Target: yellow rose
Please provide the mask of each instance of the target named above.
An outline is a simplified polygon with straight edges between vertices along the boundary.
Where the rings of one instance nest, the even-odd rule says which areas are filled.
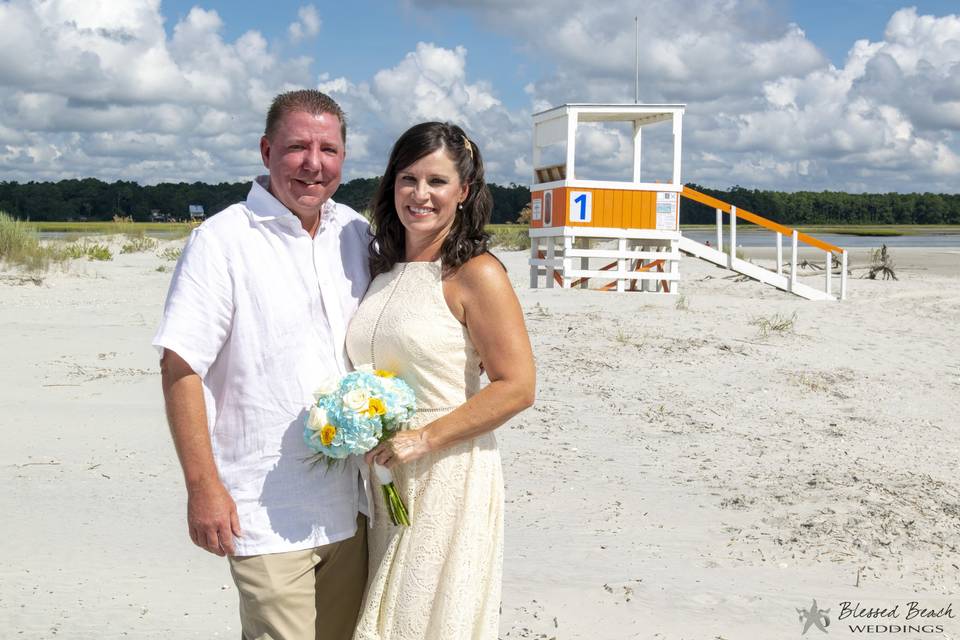
[[[381,369],[374,370],[374,374],[380,377],[387,378],[392,378],[396,376],[396,373],[392,371]]]
[[[332,425],[328,424],[321,428],[320,437],[321,441],[324,446],[329,446],[332,442],[337,433],[337,429]]]
[[[364,413],[368,418],[380,415],[384,415],[386,412],[386,405],[380,398],[372,397],[369,401],[367,409]]]

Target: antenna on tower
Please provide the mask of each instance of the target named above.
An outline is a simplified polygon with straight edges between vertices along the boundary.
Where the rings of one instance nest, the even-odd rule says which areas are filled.
[[[638,16],[635,16],[635,104],[639,104],[639,25]]]

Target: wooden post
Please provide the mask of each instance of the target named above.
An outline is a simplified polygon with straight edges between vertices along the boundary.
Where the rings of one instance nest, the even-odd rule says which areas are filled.
[[[555,237],[551,236],[546,237],[547,244],[546,257],[549,263],[546,269],[546,288],[554,288],[554,280],[555,270],[553,262],[555,255]]]
[[[790,285],[790,291],[793,292],[797,278],[798,254],[798,231],[793,228],[792,233],[791,262]]]
[[[776,233],[776,274],[782,276],[783,248],[782,238],[783,238],[782,234],[778,231],[774,233]]]
[[[737,222],[736,207],[731,204],[730,221],[730,246],[728,256],[729,254],[729,265],[731,269],[733,268],[735,257],[736,259],[736,230]]]
[[[634,145],[633,172],[633,182],[637,183],[641,182],[641,159],[642,129],[635,120],[633,123],[633,141]]]
[[[670,249],[673,258],[679,258],[679,240],[670,240]],[[679,259],[673,259],[669,261],[670,266],[669,271],[672,274],[679,275]],[[674,295],[679,294],[679,279],[670,280],[671,291]]]
[[[575,180],[575,158],[576,132],[578,121],[578,111],[568,108],[567,115],[567,143],[565,167],[566,175],[567,180]]]
[[[722,252],[723,250],[722,218],[723,211],[718,207],[716,210],[716,250]]]
[[[563,248],[564,254],[562,260],[562,270],[561,274],[562,280],[561,289],[569,289],[571,286],[572,279],[569,274],[572,269],[572,258],[568,256],[573,247],[573,238],[564,235],[563,240]]]
[[[530,260],[539,259],[540,238],[538,237],[531,236]],[[531,264],[530,269],[530,287],[534,289],[538,288],[539,274],[540,267],[536,265]]]
[[[578,244],[580,248],[589,250],[591,245],[591,239],[588,237],[578,239]],[[589,257],[580,257],[580,270],[589,270]],[[583,280],[580,284],[580,288],[584,289],[588,288],[588,280]]]
[[[672,180],[674,185],[682,186],[681,179],[681,161],[682,155],[681,151],[682,147],[682,125],[683,113],[674,113],[672,122],[673,128],[674,155],[673,160],[673,169]]]
[[[843,250],[841,256],[841,275],[840,296],[840,300],[845,300],[847,297],[847,281],[848,259],[848,254],[846,250]]]
[[[618,292],[622,292],[626,290],[626,283],[624,276],[627,271],[627,259],[623,257],[618,257],[617,262],[617,276],[616,289]],[[619,252],[626,252],[628,247],[628,242],[626,238],[622,237],[618,239],[617,247]]]
[[[832,295],[831,288],[832,264],[832,252],[827,251],[826,261],[825,290],[828,295]]]

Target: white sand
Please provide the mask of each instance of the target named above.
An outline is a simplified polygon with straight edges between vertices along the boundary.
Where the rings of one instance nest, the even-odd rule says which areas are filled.
[[[502,254],[521,297],[539,366],[538,405],[499,430],[508,495],[502,638],[671,639],[799,638],[798,608],[831,608],[830,637],[855,637],[837,617],[841,600],[882,608],[900,604],[900,619],[872,621],[904,624],[906,601],[933,608],[952,604],[956,618],[925,621],[943,626],[943,633],[897,633],[895,637],[960,637],[960,540],[960,339],[960,249],[893,249],[900,281],[851,280],[845,303],[811,303],[759,284],[725,279],[730,273],[690,258],[682,263],[685,309],[676,309],[677,297],[583,291],[528,290],[524,253]],[[237,638],[236,597],[225,561],[194,548],[185,531],[185,492],[163,415],[156,353],[149,347],[173,265],[152,253],[118,255],[109,263],[79,262],[33,283],[8,272],[0,278],[0,434],[0,468],[3,551],[0,566],[0,629],[4,638]],[[795,315],[794,329],[763,336],[754,321]]]

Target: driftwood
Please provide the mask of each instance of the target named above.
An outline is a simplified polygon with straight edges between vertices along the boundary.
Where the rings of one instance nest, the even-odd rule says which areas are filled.
[[[874,251],[871,257],[871,264],[866,277],[870,279],[877,279],[877,275],[882,275],[884,280],[892,279],[898,281],[894,268],[894,263],[892,257],[888,251],[885,244],[879,249]]]

